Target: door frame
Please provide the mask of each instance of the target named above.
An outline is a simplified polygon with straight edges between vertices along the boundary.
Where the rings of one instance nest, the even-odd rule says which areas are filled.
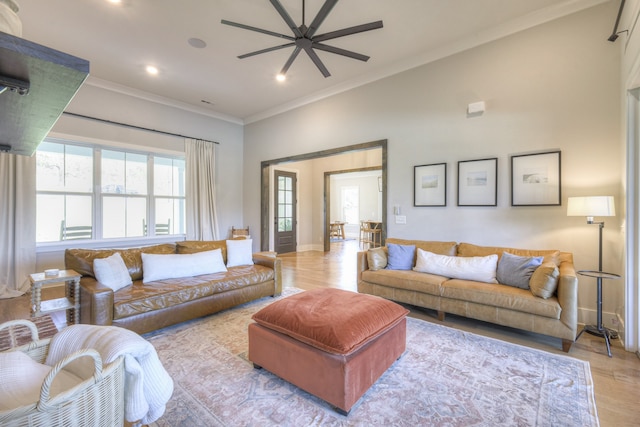
[[[332,175],[346,174],[351,173],[383,170],[382,167],[376,166],[368,167],[344,170],[330,171],[324,171],[324,213],[324,252],[330,251],[330,218],[331,206],[330,202],[331,198],[330,186],[330,180]],[[384,245],[384,241],[386,240],[386,225],[385,216],[386,208],[385,210],[386,202],[383,190],[382,199],[382,207],[383,215],[381,245]],[[382,187],[384,190],[385,184],[385,180],[383,176],[382,181]]]
[[[380,148],[382,152],[381,154],[382,182],[382,212],[383,240],[385,236],[387,213],[387,150],[388,141],[385,139],[347,146],[304,154],[263,161],[261,163],[261,215],[260,245],[261,251],[269,251],[269,235],[271,223],[269,216],[270,201],[270,192],[271,178],[270,174],[271,166],[287,163],[315,159],[353,152]],[[326,199],[323,211],[325,225],[328,220],[326,205]],[[325,245],[328,243],[325,238]]]

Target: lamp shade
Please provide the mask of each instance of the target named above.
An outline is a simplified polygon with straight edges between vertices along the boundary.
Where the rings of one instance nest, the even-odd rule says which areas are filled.
[[[584,216],[588,217],[615,216],[614,196],[590,196],[588,197],[569,197],[568,199],[567,216]]]

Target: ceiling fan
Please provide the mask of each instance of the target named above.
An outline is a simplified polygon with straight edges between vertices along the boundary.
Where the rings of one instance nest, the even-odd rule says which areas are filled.
[[[339,0],[326,0],[308,28],[305,24],[305,0],[302,0],[302,24],[298,27],[278,0],[269,0],[291,30],[294,36],[287,35],[222,19],[221,24],[228,25],[269,35],[291,41],[288,43],[252,52],[237,57],[241,59],[289,47],[294,47],[294,51],[286,62],[279,75],[282,79],[300,52],[304,50],[325,78],[331,75],[317,54],[314,49],[320,50],[344,56],[365,62],[370,58],[368,56],[340,48],[324,44],[325,41],[358,33],[382,28],[384,23],[380,20],[322,34],[316,35],[319,27]]]

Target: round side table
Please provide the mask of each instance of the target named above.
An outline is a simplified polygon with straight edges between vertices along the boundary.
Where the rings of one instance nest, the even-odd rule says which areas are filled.
[[[576,342],[585,330],[589,334],[605,338],[608,356],[612,357],[610,346],[610,342],[611,336],[617,336],[616,332],[603,326],[602,321],[602,280],[605,279],[615,280],[620,278],[620,276],[616,274],[599,271],[587,270],[582,270],[577,272],[579,275],[596,278],[597,286],[597,325],[585,325],[581,332],[576,336]]]

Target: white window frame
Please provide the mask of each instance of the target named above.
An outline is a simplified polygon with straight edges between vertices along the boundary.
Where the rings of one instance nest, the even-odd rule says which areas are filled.
[[[94,238],[90,240],[77,240],[42,242],[36,242],[36,253],[56,252],[73,247],[93,248],[126,247],[138,246],[157,243],[173,242],[185,239],[185,234],[173,234],[156,236],[151,234],[153,229],[148,228],[147,236],[113,238],[102,239],[102,202],[103,194],[101,190],[101,156],[102,150],[120,151],[135,154],[142,154],[147,156],[148,194],[144,196],[147,200],[147,218],[148,224],[155,224],[155,201],[156,197],[153,192],[154,157],[172,158],[181,160],[185,159],[184,153],[169,153],[165,150],[154,151],[119,143],[109,144],[78,141],[74,139],[54,137],[47,137],[45,141],[55,143],[91,148],[93,152],[94,170],[93,169],[94,178],[92,198],[93,211],[92,218],[94,229]],[[39,192],[36,188],[36,194],[80,194],[78,193],[70,193],[46,191]],[[186,196],[157,196],[163,198],[186,199]]]

